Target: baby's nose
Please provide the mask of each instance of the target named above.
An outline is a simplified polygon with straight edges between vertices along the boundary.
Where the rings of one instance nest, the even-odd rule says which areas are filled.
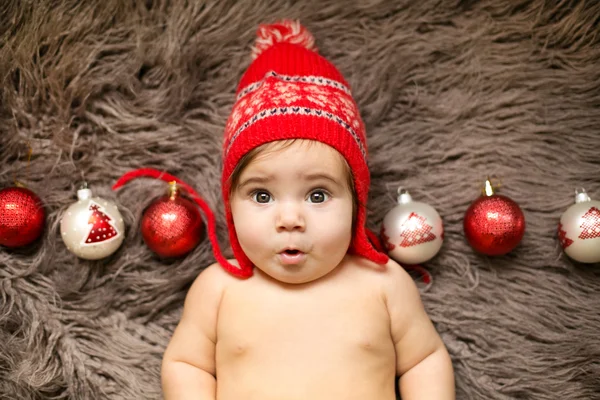
[[[276,223],[278,231],[294,230],[298,230],[303,231],[305,228],[305,222],[302,211],[302,206],[297,204],[293,202],[287,202],[280,205]]]

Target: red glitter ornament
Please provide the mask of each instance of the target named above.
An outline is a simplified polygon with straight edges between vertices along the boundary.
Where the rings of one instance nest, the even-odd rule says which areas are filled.
[[[169,193],[153,202],[145,211],[141,223],[141,232],[144,240],[148,247],[161,257],[178,257],[189,253],[200,241],[202,237],[202,219],[198,208],[192,201],[180,196],[175,182],[170,182]]]
[[[45,220],[45,212],[40,198],[29,189],[22,187],[9,187],[0,191],[0,245],[13,248],[28,245],[37,239],[43,232]]]
[[[466,212],[463,223],[465,235],[469,243],[476,251],[490,256],[503,255],[511,251],[520,243],[525,231],[525,220],[523,212],[516,202],[505,196],[494,193],[490,180],[487,179],[484,194],[473,202]]]
[[[117,180],[111,189],[117,190],[131,180],[142,177],[146,177],[163,180],[170,183],[174,182],[178,184],[200,209],[205,217],[208,228],[208,237],[212,245],[216,260],[219,263],[223,266],[231,266],[231,273],[239,276],[239,271],[236,267],[231,265],[223,255],[220,248],[216,233],[216,219],[209,206],[190,185],[170,174],[165,172],[150,168],[141,168],[126,173]]]

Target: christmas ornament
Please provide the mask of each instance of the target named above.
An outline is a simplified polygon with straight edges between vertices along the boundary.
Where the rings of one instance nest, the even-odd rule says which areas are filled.
[[[176,182],[172,181],[169,185],[169,193],[153,202],[145,211],[141,223],[141,232],[144,240],[148,247],[161,257],[179,257],[188,253],[201,241],[203,224],[198,207],[191,201],[181,196]]]
[[[591,263],[600,262],[600,201],[592,201],[584,189],[576,189],[575,203],[568,208],[562,215],[558,227],[558,236],[565,253],[571,258],[582,263]]]
[[[210,208],[191,186],[174,176],[168,173],[149,168],[136,169],[125,174],[113,185],[112,189],[116,190],[130,181],[140,177],[148,177],[165,181],[170,183],[175,182],[180,188],[184,189],[186,193],[198,206],[206,217],[208,229],[208,235],[212,245],[216,260],[222,265],[228,265],[227,259],[222,255],[216,235],[216,222],[213,214]],[[189,239],[193,236],[192,232],[195,232],[195,228],[189,228]],[[186,209],[189,207],[186,204]]]
[[[443,222],[437,211],[431,206],[425,203],[413,201],[407,190],[398,189],[398,204],[387,213],[383,220],[381,231],[382,241],[389,255],[399,263],[413,265],[428,261],[438,253],[443,243]]]
[[[40,198],[30,190],[26,188],[17,186],[18,187],[11,187],[0,190],[0,245],[13,248],[24,246],[29,244],[36,240],[43,232],[45,220],[45,212]]]
[[[494,193],[494,189],[488,178],[485,183],[485,188],[482,195],[472,203],[466,212],[463,221],[465,236],[472,247],[477,251],[484,254],[493,256],[506,254],[512,250],[520,243],[525,231],[525,220],[523,212],[516,202],[505,196]]]
[[[106,257],[115,252],[120,246],[124,238],[124,223],[121,215],[117,207],[113,202],[97,197],[92,197],[92,191],[85,186],[77,192],[78,201],[70,206],[64,213],[60,224],[61,236],[68,250],[83,259],[94,260]]]

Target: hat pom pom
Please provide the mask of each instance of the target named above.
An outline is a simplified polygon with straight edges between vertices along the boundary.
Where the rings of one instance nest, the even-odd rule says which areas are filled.
[[[314,38],[308,30],[297,21],[291,20],[283,20],[274,24],[261,24],[258,29],[257,36],[252,52],[252,59],[256,59],[260,54],[272,46],[276,43],[291,43],[300,45],[309,50],[318,51],[314,44]]]

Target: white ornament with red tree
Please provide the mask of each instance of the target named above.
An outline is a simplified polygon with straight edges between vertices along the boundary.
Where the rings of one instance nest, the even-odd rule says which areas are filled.
[[[577,189],[575,199],[575,204],[571,205],[563,214],[560,219],[558,227],[558,237],[564,251],[570,258],[583,263],[593,263],[600,262],[600,201],[592,201],[584,189]]]
[[[77,191],[78,201],[70,206],[63,214],[60,225],[61,236],[68,250],[82,259],[94,260],[104,258],[115,252],[120,246],[124,238],[124,221],[117,207],[113,202],[97,197],[93,197],[90,189],[85,187]]]
[[[442,219],[436,210],[428,204],[413,200],[407,190],[398,189],[398,204],[387,213],[383,220],[380,234],[382,241],[390,257],[402,264],[413,265],[423,263],[434,257],[439,251],[442,245],[444,232]]]

